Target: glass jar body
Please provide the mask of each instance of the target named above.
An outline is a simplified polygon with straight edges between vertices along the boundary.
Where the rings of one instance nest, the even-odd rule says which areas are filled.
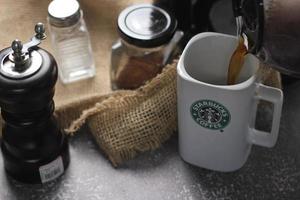
[[[166,45],[161,46],[153,48],[142,48],[129,44],[122,40],[118,40],[112,47],[111,60],[111,85],[113,90],[120,89],[135,89],[141,86],[156,76],[162,70],[164,63],[166,59],[165,53]]]
[[[89,78],[95,76],[95,66],[93,57],[91,44],[89,34],[84,20],[81,13],[80,20],[73,25],[66,27],[57,27],[49,23],[49,29],[51,33],[51,38],[52,44],[58,65],[59,73],[60,80],[64,83],[68,83],[83,79]]]

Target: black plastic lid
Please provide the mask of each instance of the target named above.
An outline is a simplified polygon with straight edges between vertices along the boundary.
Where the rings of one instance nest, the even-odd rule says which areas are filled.
[[[165,44],[170,41],[174,34],[176,30],[177,26],[177,22],[175,18],[166,11],[151,4],[140,4],[138,5],[131,6],[122,11],[118,18],[118,27],[121,38],[130,44],[141,47],[148,48],[156,47]]]

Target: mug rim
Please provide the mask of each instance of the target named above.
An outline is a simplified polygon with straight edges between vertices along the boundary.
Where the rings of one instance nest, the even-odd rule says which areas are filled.
[[[194,82],[194,83],[204,85],[215,88],[230,90],[241,90],[247,88],[253,84],[254,82],[255,84],[256,77],[257,77],[255,73],[246,80],[242,82],[232,85],[219,85],[208,83],[198,80],[193,77],[188,73],[187,72],[184,63],[186,52],[189,46],[193,43],[204,38],[213,36],[217,36],[236,39],[236,37],[230,35],[219,33],[209,32],[205,32],[196,35],[189,41],[179,60],[177,67],[177,74],[187,81]],[[253,55],[250,56],[252,56],[256,59]]]

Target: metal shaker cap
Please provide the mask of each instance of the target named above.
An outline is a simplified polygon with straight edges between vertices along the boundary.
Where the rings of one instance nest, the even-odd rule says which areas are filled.
[[[77,0],[54,0],[49,4],[48,9],[48,19],[50,24],[54,26],[61,27],[67,27],[76,24],[80,19],[81,15],[81,11],[80,6]]]

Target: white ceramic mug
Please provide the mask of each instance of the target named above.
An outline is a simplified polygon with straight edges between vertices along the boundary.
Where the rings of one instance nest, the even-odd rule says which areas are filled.
[[[253,55],[247,55],[238,83],[234,85],[226,85],[227,79],[227,72],[231,56],[238,43],[236,37],[215,33],[202,33],[192,38],[186,47],[179,61],[177,68],[178,115],[179,131],[179,149],[181,157],[188,163],[205,168],[214,170],[227,172],[236,170],[242,167],[246,161],[251,149],[252,144],[268,147],[273,147],[277,141],[282,107],[283,97],[282,91],[278,89],[262,85],[257,83],[255,73],[258,68],[259,62]],[[273,120],[270,133],[261,131],[255,129],[255,119],[259,99],[274,103]]]

